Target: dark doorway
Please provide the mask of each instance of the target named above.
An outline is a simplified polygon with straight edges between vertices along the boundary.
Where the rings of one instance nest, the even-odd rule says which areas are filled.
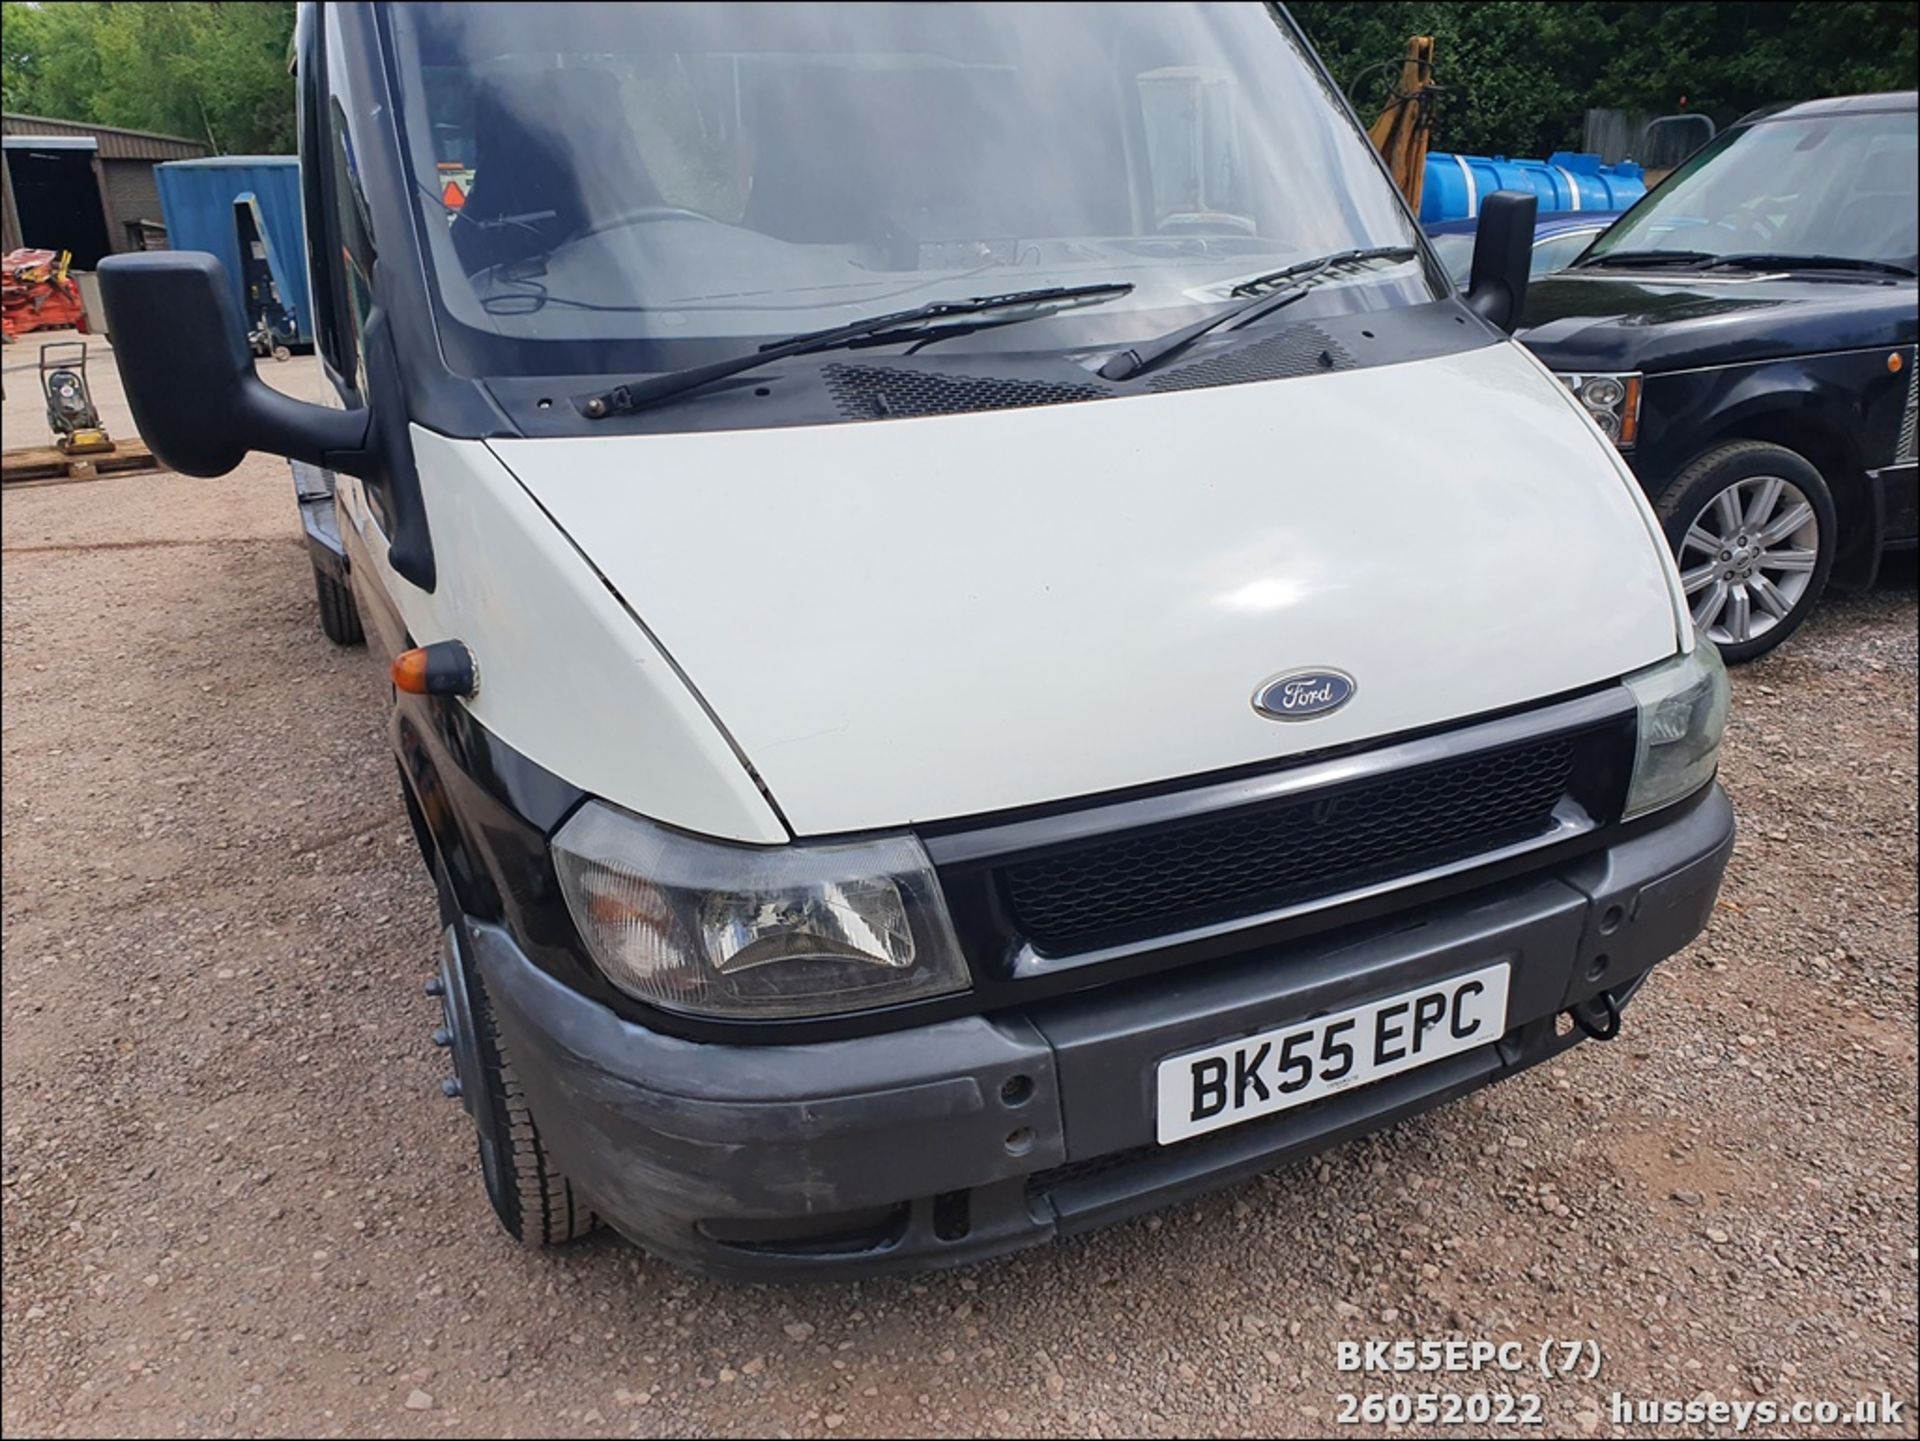
[[[12,182],[24,247],[71,252],[73,268],[91,270],[112,250],[91,148],[26,146],[14,141],[5,146],[5,157]]]

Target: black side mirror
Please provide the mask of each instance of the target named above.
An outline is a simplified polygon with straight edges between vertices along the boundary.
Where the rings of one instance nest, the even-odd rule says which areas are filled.
[[[1482,203],[1475,238],[1470,277],[1465,296],[1467,305],[1491,324],[1510,332],[1517,326],[1525,306],[1530,272],[1538,200],[1533,194],[1501,190],[1490,195]]]
[[[221,262],[211,254],[186,250],[115,255],[102,259],[97,272],[115,355],[138,431],[155,455],[174,470],[208,478],[230,472],[251,449],[340,469],[343,455],[365,447],[369,427],[367,410],[338,410],[295,400],[269,387],[256,374],[242,319]]]

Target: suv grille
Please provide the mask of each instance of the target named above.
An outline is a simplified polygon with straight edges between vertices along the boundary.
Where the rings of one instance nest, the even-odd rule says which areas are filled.
[[[1573,769],[1576,737],[1561,734],[1199,820],[1135,833],[1009,865],[1001,872],[1007,898],[1019,928],[1038,949],[1055,952],[1084,949],[1130,933],[1171,931],[1252,914],[1406,875],[1538,836],[1550,831]]]

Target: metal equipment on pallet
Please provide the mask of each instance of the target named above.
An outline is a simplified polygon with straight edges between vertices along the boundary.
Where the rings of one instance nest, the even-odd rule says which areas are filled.
[[[83,340],[43,343],[39,350],[38,377],[46,403],[46,415],[58,449],[65,455],[84,455],[114,450],[114,444],[102,425],[87,382],[87,343]]]

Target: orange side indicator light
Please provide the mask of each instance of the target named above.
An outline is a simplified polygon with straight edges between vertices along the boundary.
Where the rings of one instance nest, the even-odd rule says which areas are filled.
[[[397,689],[411,694],[453,696],[472,696],[478,689],[478,671],[471,652],[460,640],[446,640],[404,651],[395,657],[390,668],[391,679]]]
[[[1624,395],[1620,408],[1621,430],[1618,443],[1622,449],[1632,446],[1637,438],[1642,386],[1642,376],[1634,375],[1625,380]]]
[[[1903,357],[1898,351],[1889,353],[1887,360],[1887,368],[1889,372],[1897,374],[1903,367],[1904,363]]]

